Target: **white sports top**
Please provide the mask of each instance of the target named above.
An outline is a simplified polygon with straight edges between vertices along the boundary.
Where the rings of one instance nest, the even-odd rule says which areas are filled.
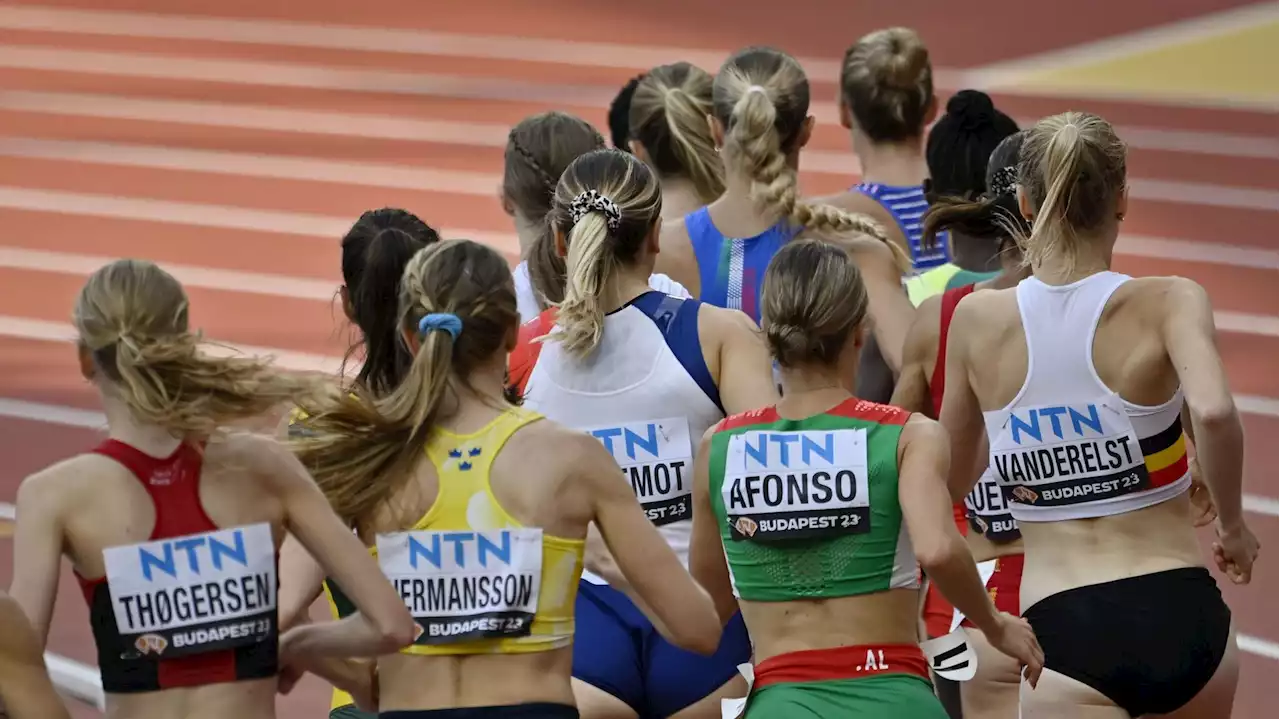
[[[534,319],[541,311],[536,293],[533,288],[526,260],[521,261],[513,271],[518,310],[522,324]],[[692,295],[680,284],[664,274],[653,274],[648,281],[651,288],[669,295],[685,298]]]
[[[725,416],[719,404],[719,395],[703,358],[697,331],[698,301],[669,296],[656,291],[647,293],[606,317],[602,342],[585,362],[571,357],[555,342],[542,343],[525,387],[524,406],[564,425],[592,433],[609,449],[651,520],[687,567],[691,526],[693,458],[703,433]],[[603,585],[600,577],[584,571],[585,579]]]
[[[1131,277],[1106,271],[1063,286],[1050,286],[1033,277],[1023,280],[1015,289],[1028,351],[1027,379],[1013,401],[1003,409],[983,413],[990,445],[991,469],[1003,491],[1011,514],[1019,523],[1073,520],[1121,514],[1161,503],[1189,489],[1190,477],[1180,416],[1183,399],[1181,388],[1168,402],[1155,407],[1130,404],[1101,382],[1092,361],[1094,337],[1103,311],[1113,293]]]

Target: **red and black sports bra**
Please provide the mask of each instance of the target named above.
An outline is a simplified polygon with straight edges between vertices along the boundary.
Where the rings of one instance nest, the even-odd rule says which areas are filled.
[[[198,497],[203,449],[183,443],[169,458],[156,459],[124,443],[109,439],[93,450],[120,463],[137,477],[155,506],[155,526],[148,542],[104,549],[106,576],[94,580],[77,576],[88,605],[105,693],[134,693],[272,677],[278,672],[277,557],[269,523],[220,529],[206,514]]]

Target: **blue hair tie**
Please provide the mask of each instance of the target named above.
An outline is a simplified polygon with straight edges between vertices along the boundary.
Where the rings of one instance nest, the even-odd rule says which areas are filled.
[[[418,325],[419,335],[424,336],[434,330],[440,330],[449,333],[452,340],[456,341],[462,330],[463,326],[461,319],[457,315],[450,313],[431,313],[422,317]]]

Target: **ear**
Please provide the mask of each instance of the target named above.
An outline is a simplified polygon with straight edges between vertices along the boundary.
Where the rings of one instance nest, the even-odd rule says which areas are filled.
[[[499,197],[503,211],[509,216],[514,217],[515,213],[515,207],[509,198],[501,188],[499,190]]]
[[[922,135],[928,127],[936,120],[938,112],[937,96],[934,93],[928,100],[923,117],[923,123],[921,129]]]
[[[812,133],[815,126],[815,118],[809,115],[802,124],[797,139],[796,150],[805,147],[812,137]]]
[[[628,141],[627,145],[633,155],[647,164],[651,164],[650,159],[644,146],[637,140],[632,139]]]
[[[1034,223],[1035,211],[1029,199],[1022,186],[1018,185],[1016,188],[1016,194],[1019,210],[1023,218],[1029,223]]]
[[[402,330],[402,339],[405,345],[409,350],[412,355],[416,356],[421,347],[421,342],[417,333],[408,329]]]
[[[507,331],[504,340],[505,353],[509,355],[518,347],[519,341],[520,325],[517,323],[511,326]]]
[[[1118,220],[1123,220],[1127,214],[1128,206],[1128,186],[1126,185],[1121,191],[1118,201],[1117,200],[1116,215]]]
[[[842,127],[848,130],[853,129],[853,117],[851,109],[843,96],[843,93],[839,93],[840,95],[838,102],[839,114],[839,122]]]
[[[854,348],[860,352],[863,348],[865,344],[867,335],[867,329],[866,322],[864,321],[856,326],[852,333],[852,339]]]
[[[77,348],[78,362],[81,374],[83,378],[90,381],[94,381],[98,372],[97,366],[93,359],[92,352],[82,343],[77,343]]]
[[[722,148],[724,144],[725,129],[721,122],[713,114],[707,114],[707,122],[715,148],[718,150]]]
[[[659,254],[660,250],[660,238],[662,223],[661,217],[655,219],[651,228],[645,239],[644,246],[645,252],[655,256]]]
[[[554,232],[554,245],[557,256],[563,258],[567,257],[567,245],[565,233],[557,228]]]
[[[354,309],[350,299],[348,288],[345,284],[340,287],[339,292],[344,313],[348,320],[354,322]]]

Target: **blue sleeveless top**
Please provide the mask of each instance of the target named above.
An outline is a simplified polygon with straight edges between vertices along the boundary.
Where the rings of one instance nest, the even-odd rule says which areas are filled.
[[[887,209],[906,236],[914,269],[919,273],[951,262],[949,242],[946,233],[938,234],[936,246],[928,250],[923,247],[921,218],[929,206],[921,186],[895,186],[873,183],[859,183],[852,188],[874,199]]]
[[[759,300],[765,271],[771,259],[784,244],[795,236],[799,230],[780,223],[761,234],[750,238],[725,238],[714,225],[709,215],[708,208],[704,206],[686,216],[684,220],[698,266],[700,285],[699,300],[711,305],[740,310],[748,315],[758,324],[760,320]]]

